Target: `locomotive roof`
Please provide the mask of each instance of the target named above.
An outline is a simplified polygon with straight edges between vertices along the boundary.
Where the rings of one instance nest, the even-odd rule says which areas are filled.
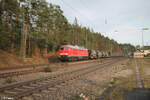
[[[89,50],[85,48],[80,46],[74,45],[76,46],[70,45],[62,45],[64,46],[73,48],[78,49],[85,50]]]

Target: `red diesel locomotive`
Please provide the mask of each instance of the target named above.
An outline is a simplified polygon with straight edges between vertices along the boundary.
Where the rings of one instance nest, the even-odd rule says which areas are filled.
[[[59,56],[60,60],[65,61],[79,60],[84,59],[88,59],[88,49],[86,49],[82,47],[70,45],[64,45],[60,47],[59,52]]]

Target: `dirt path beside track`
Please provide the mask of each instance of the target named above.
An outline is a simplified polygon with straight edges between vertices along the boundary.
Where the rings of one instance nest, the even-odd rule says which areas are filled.
[[[110,87],[109,91],[106,96],[104,100],[124,100],[124,93],[128,92],[126,91],[130,91],[134,88],[150,88],[150,59],[146,59],[142,58],[144,59],[130,59],[130,60],[127,65],[123,67],[123,69],[116,73],[115,74],[114,78],[113,76],[113,81],[114,81],[111,88]]]

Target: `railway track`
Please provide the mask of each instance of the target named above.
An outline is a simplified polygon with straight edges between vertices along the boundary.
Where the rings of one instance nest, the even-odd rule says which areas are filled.
[[[46,64],[33,64],[29,65],[15,66],[5,66],[1,67],[3,66],[0,67],[0,71],[11,70],[17,69],[21,69],[33,67],[38,68],[36,67],[45,66],[51,65],[48,63]],[[91,61],[91,62],[94,60],[87,60],[85,61],[77,61],[67,62],[69,64],[69,65],[79,63]],[[66,63],[66,62],[60,62],[56,63],[50,63],[53,64],[61,64],[59,65],[64,64]],[[106,59],[111,57],[106,57],[108,58],[103,58],[101,59]]]
[[[53,87],[54,89],[55,87],[64,83],[67,83],[69,81],[81,78],[81,77],[86,75],[97,70],[105,67],[115,63],[123,59],[124,58],[115,58],[117,59],[113,59],[102,64],[97,64],[94,66],[90,66],[83,68],[67,72],[62,73],[55,75],[37,79],[23,82],[13,84],[4,86],[2,87],[0,87],[0,96],[2,100],[3,100],[3,96],[4,97],[10,98],[14,100],[19,100],[24,97],[32,95],[34,93],[38,93],[43,90],[46,90],[53,91]],[[5,98],[4,100],[6,100]]]
[[[42,66],[51,66],[48,64],[41,64],[43,65],[38,65],[34,66],[36,65],[30,66],[24,66],[23,68],[21,66],[20,69],[19,71],[11,71],[11,68],[10,70],[9,68],[10,72],[9,71],[7,72],[0,73],[0,78],[4,78],[16,76],[29,74],[34,73],[36,73],[42,71],[44,67],[39,67]],[[95,60],[94,61],[90,60],[91,61],[83,61],[79,62],[81,61],[76,62],[72,62],[68,63],[68,66],[59,66],[51,67],[52,69],[56,69],[67,68],[71,66],[69,65],[76,65],[74,64],[78,65],[76,64],[87,63],[94,62]],[[24,68],[26,68],[29,67],[31,68],[27,70],[27,69],[22,69]],[[14,69],[19,69],[18,67]],[[101,60],[105,60],[107,59],[103,59]],[[7,68],[4,70],[8,70]],[[109,59],[111,58],[106,58]]]
[[[5,78],[9,77],[22,75],[34,73],[40,72],[42,69],[33,69],[29,70],[25,70],[17,71],[12,72],[0,73],[0,78]]]
[[[35,68],[41,66],[46,66],[50,64],[31,64],[33,65],[29,65],[17,66],[13,66],[1,67],[0,68],[1,71],[10,70],[18,69],[22,69],[26,68],[35,67]]]

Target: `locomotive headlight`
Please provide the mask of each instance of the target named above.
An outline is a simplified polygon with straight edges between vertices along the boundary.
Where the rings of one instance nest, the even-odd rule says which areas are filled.
[[[60,53],[60,55],[68,55],[68,53]]]
[[[63,54],[66,55],[68,55],[68,53]]]

